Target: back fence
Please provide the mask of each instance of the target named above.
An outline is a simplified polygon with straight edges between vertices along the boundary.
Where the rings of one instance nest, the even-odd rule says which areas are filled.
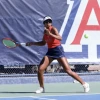
[[[16,66],[11,66],[13,65],[9,66],[11,65],[8,66],[0,65],[0,77],[6,76],[4,77],[14,76],[12,77],[21,76],[36,76],[38,69],[38,65],[30,65]],[[83,64],[79,65],[81,64],[73,65],[71,64],[70,66],[72,71],[73,71],[81,75],[88,75],[86,74],[91,75],[96,75],[100,74],[100,65],[93,65]],[[48,66],[44,73],[44,75],[49,75],[47,76],[51,75],[55,75],[53,76],[60,75],[66,75],[65,71],[64,71],[62,66],[61,66],[57,63],[55,64],[51,64],[53,65]]]

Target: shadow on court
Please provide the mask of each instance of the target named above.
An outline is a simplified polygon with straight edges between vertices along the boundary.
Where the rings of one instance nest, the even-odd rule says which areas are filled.
[[[85,93],[81,91],[77,91],[79,92],[50,92],[40,93],[42,94],[46,94],[44,93],[48,94],[52,94],[52,93],[56,94],[60,94],[64,93],[65,95],[65,93],[70,94],[76,94]],[[29,93],[37,94],[34,92],[15,92],[5,91],[1,91],[0,93],[7,93],[10,94],[8,93],[15,94],[17,93],[18,94],[31,94]]]
[[[36,92],[14,92],[2,91],[4,92],[0,92],[1,93],[8,93],[17,94],[15,93],[23,94],[34,93]]]

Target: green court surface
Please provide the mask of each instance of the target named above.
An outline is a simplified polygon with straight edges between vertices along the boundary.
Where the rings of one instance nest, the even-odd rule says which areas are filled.
[[[100,94],[100,82],[89,82],[90,86],[90,92],[88,93],[84,93],[82,85],[78,83],[71,83],[67,82],[69,83],[46,83],[45,86],[45,91],[47,92],[39,94],[35,94],[35,90],[39,87],[39,84],[11,84],[7,85],[9,84],[5,85],[7,84],[3,85],[1,83],[0,88],[0,97],[13,97],[28,96],[52,96],[53,94],[53,96],[57,95],[55,96],[60,95],[70,95],[79,94],[77,95],[84,94]]]

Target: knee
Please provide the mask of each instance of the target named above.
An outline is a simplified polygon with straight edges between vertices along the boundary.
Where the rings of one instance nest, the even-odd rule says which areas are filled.
[[[40,73],[44,72],[44,69],[42,68],[38,68],[38,72]]]
[[[69,75],[73,75],[71,74],[73,73],[71,69],[70,70],[66,70],[66,71]]]

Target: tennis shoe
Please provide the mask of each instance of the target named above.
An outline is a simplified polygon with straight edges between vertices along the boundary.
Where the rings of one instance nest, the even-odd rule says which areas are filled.
[[[85,84],[83,84],[84,91],[85,93],[89,92],[90,88],[88,83],[85,82]]]
[[[37,95],[39,93],[44,93],[45,92],[44,88],[41,87],[37,90],[36,91]]]

